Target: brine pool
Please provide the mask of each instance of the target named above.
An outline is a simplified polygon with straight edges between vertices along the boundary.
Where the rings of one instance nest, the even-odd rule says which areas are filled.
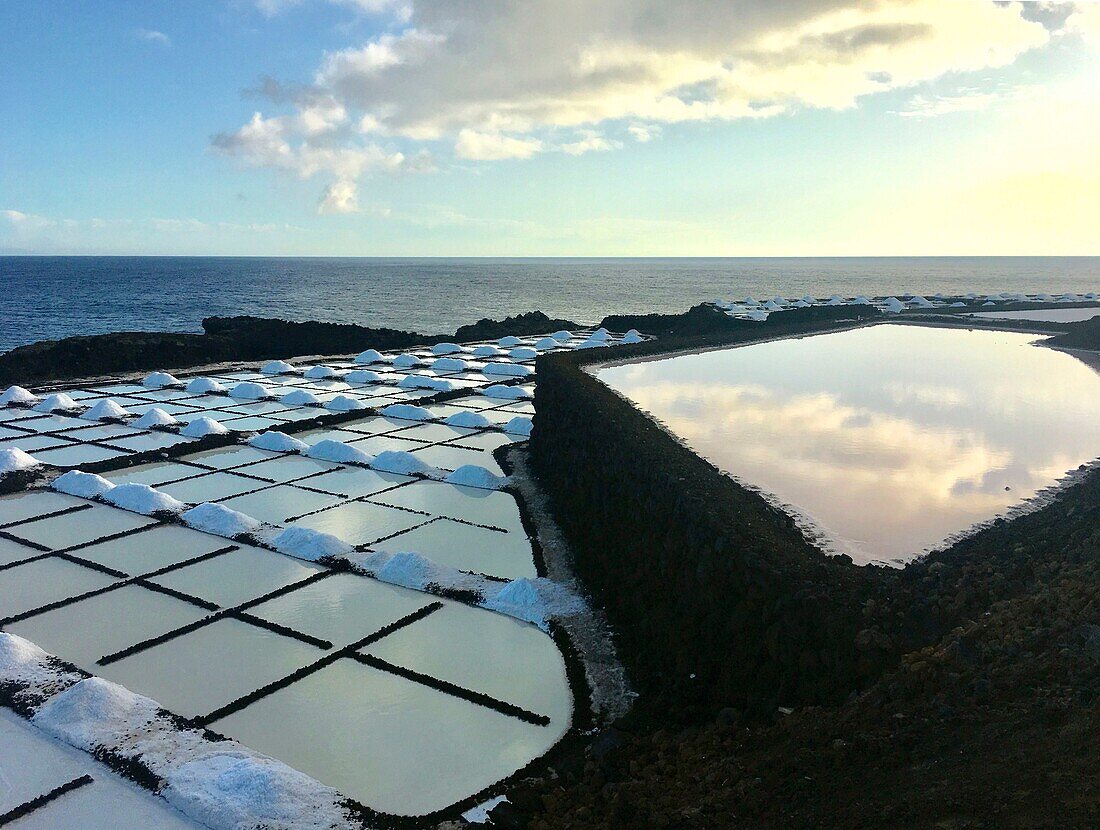
[[[1069,354],[1037,346],[1044,338],[1018,333],[882,324],[841,332],[603,367],[596,376],[653,416],[715,466],[782,503],[820,533],[831,551],[850,554],[857,563],[908,561],[946,539],[1005,512],[1100,455],[1100,372]]]

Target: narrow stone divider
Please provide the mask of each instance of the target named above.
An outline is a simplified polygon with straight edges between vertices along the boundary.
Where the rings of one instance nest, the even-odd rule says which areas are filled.
[[[85,774],[32,799],[1,815],[0,816],[0,827],[5,826],[26,816],[66,794],[81,788],[94,782],[93,778],[89,775]]]

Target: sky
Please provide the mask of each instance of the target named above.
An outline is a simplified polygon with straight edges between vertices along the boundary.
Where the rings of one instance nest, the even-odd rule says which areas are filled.
[[[636,0],[496,2],[489,0],[172,0],[3,0],[0,20],[0,253],[330,256],[669,256],[1100,255],[1100,3],[1053,4],[948,0]]]

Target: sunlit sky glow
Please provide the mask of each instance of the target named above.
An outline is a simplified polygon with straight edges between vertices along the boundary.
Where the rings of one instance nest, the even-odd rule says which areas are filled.
[[[1099,254],[1095,225],[1100,203],[1100,4],[906,1],[626,0],[504,3],[481,0],[219,0],[78,3],[56,0],[8,0],[0,5],[0,253],[539,256]]]

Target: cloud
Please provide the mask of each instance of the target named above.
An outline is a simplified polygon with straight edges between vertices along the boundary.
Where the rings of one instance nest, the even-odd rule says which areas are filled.
[[[455,146],[455,154],[461,159],[480,160],[527,159],[544,149],[541,141],[533,138],[525,139],[494,133],[477,132],[471,129],[460,130]]]
[[[332,183],[325,189],[319,202],[317,210],[318,214],[339,214],[358,213],[360,209],[358,201],[358,193],[355,183],[347,180],[343,180]]]
[[[407,19],[411,12],[411,5],[405,0],[326,0],[331,4],[347,7],[364,14],[378,14],[388,11],[392,11],[401,19]],[[268,17],[273,17],[304,3],[306,0],[255,0],[255,4],[262,14]]]
[[[142,28],[137,28],[135,34],[138,38],[145,41],[161,44],[165,46],[172,46],[171,39],[165,34],[159,31]]]
[[[582,132],[581,136],[577,141],[561,145],[560,149],[567,154],[578,156],[588,152],[597,151],[606,151],[621,148],[621,142],[609,140],[596,131],[587,130]]]
[[[54,224],[54,221],[46,217],[29,214],[13,209],[4,209],[0,214],[13,229],[20,230],[36,229],[50,226]]]
[[[574,154],[620,148],[627,137],[639,142],[653,140],[665,124],[768,118],[809,108],[846,109],[866,96],[915,86],[947,75],[1006,67],[1025,52],[1047,45],[1056,30],[1017,3],[955,2],[940,0],[794,0],[784,3],[713,0],[609,0],[599,3],[537,1],[503,4],[493,0],[418,0],[412,6],[388,0],[341,0],[343,5],[390,17],[388,30],[357,44],[319,56],[317,70],[308,83],[290,92],[276,84],[264,94],[291,111],[215,136],[214,148],[258,166],[302,171],[309,148],[323,143],[332,159],[343,146],[356,159],[364,152],[363,136],[385,136],[410,157],[427,142],[446,142],[457,158],[484,161],[528,158],[551,149]],[[914,102],[911,115],[926,115],[984,106],[981,89],[971,96]],[[276,14],[297,0],[258,0],[261,10]],[[375,168],[372,161],[356,176],[330,168],[334,182],[354,181]],[[560,144],[556,137],[567,131],[578,137]]]
[[[635,123],[628,126],[627,129],[628,134],[636,141],[640,143],[644,143],[649,141],[660,135],[660,129],[657,125]]]

